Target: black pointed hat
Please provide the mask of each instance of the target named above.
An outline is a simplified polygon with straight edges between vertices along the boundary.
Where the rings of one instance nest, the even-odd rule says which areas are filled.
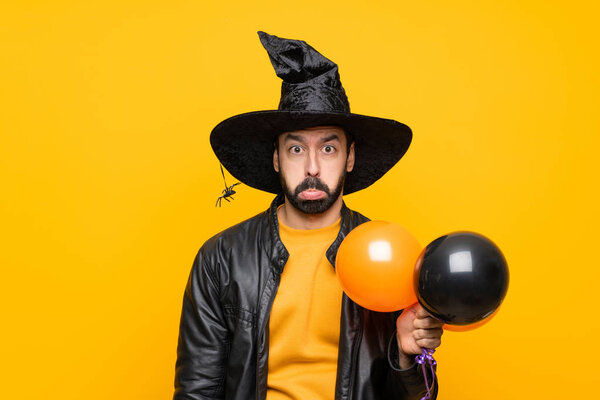
[[[258,31],[261,42],[267,51],[277,75],[283,80],[278,110],[256,111],[233,116],[219,123],[211,132],[210,141],[215,154],[228,171],[236,178],[249,186],[272,193],[283,192],[278,176],[273,167],[272,160],[275,138],[282,133],[317,126],[334,125],[342,128],[351,135],[355,143],[355,164],[352,172],[347,175],[343,193],[347,194],[366,188],[379,179],[400,160],[410,145],[412,133],[408,126],[393,120],[351,113],[349,103],[344,89],[341,84],[337,64],[326,58],[304,41],[284,39]]]

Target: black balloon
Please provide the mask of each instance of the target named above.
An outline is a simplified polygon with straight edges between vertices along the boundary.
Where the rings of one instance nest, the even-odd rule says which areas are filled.
[[[508,290],[509,274],[506,260],[497,246],[484,236],[473,232],[455,232],[436,239],[427,246],[417,261],[415,273],[415,289],[419,303],[433,316],[448,324],[457,325],[466,325],[478,322],[490,315],[500,306]]]

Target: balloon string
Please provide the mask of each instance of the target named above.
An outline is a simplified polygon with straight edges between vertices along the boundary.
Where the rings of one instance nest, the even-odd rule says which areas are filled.
[[[427,400],[431,399],[431,392],[432,392],[435,380],[435,371],[433,366],[437,364],[436,360],[433,357],[434,349],[429,349],[423,348],[422,354],[417,356],[415,359],[416,362],[421,365],[422,370],[427,390],[427,394],[420,399],[423,400]],[[430,367],[432,374],[432,381],[430,386],[428,381],[426,368],[426,364]]]

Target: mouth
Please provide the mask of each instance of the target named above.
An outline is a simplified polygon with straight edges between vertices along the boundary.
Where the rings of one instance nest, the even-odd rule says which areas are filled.
[[[303,200],[317,200],[323,198],[324,198],[328,195],[323,191],[315,189],[309,189],[303,191],[298,194],[299,198]]]

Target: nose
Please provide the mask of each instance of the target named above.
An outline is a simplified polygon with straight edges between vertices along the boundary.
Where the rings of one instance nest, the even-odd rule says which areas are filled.
[[[320,170],[319,162],[316,151],[310,151],[307,158],[306,165],[306,175],[309,176],[315,177],[319,176]]]

